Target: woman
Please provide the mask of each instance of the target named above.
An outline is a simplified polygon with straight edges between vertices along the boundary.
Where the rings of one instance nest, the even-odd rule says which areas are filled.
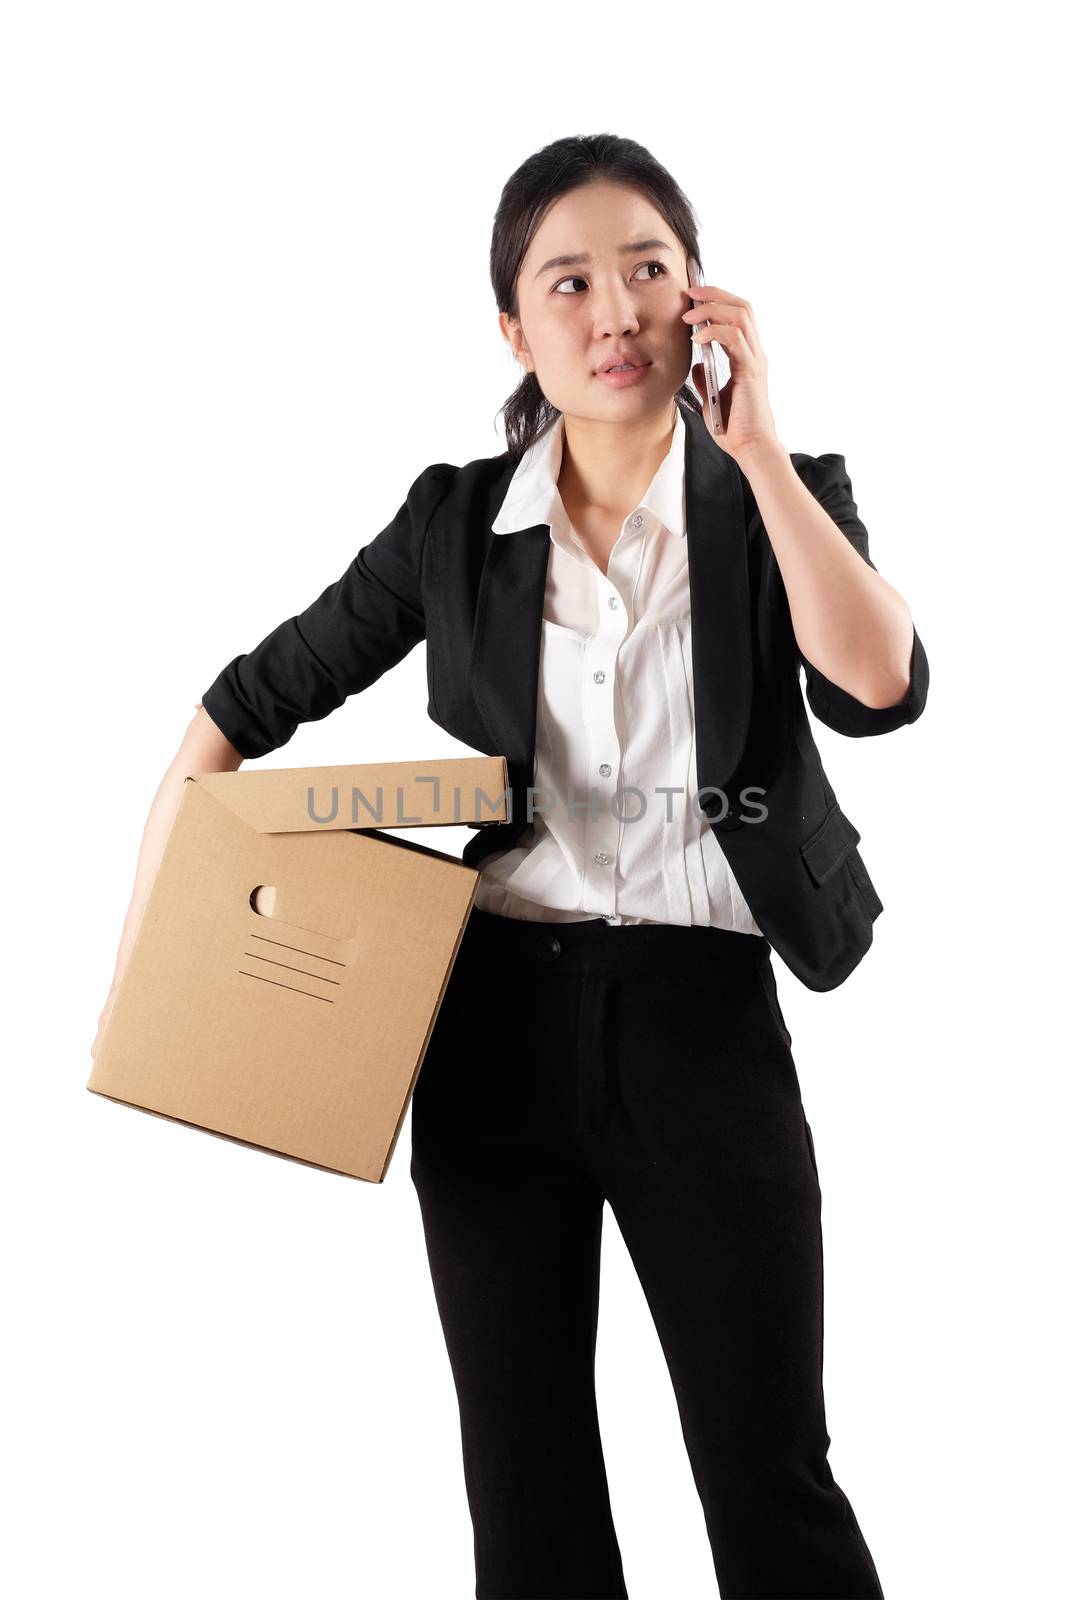
[[[507,404],[504,455],[423,471],[394,519],[320,597],[217,676],[153,807],[112,995],[187,771],[229,766],[282,746],[301,722],[324,716],[426,639],[431,715],[465,744],[508,757],[513,815],[478,830],[462,857],[481,869],[476,900],[413,1095],[411,1165],[458,1402],[479,1596],[626,1596],[597,1422],[594,1371],[602,1210],[608,1200],[631,1253],[664,1347],[723,1596],[881,1596],[878,1576],[850,1503],[831,1475],[823,1400],[821,1195],[812,1143],[769,959],[772,945],[810,988],[839,984],[865,953],[881,906],[812,742],[796,675],[803,664],[811,710],[839,731],[866,736],[913,722],[925,705],[928,665],[906,604],[872,566],[841,456],[791,456],[776,436],[753,308],[733,292],[687,287],[686,257],[699,257],[693,213],[675,182],[640,144],[605,135],[562,139],[533,155],[507,182],[495,220],[490,261],[501,329],[525,375]],[[694,345],[715,338],[731,360],[723,434],[713,435],[700,361],[693,372],[703,410],[685,384]]]

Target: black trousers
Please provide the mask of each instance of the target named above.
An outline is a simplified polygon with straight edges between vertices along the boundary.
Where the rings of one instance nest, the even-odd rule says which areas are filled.
[[[824,1401],[821,1195],[814,1152],[765,938],[701,927],[521,921],[473,909],[413,1095],[410,1172],[420,1203],[433,1285],[458,1396],[465,1484],[473,1523],[477,1600],[626,1597],[602,1451],[594,1383],[603,1204],[609,1202],[650,1306],[677,1398],[683,1435],[701,1500],[721,1596],[865,1600],[883,1593],[852,1507],[830,1472]]]

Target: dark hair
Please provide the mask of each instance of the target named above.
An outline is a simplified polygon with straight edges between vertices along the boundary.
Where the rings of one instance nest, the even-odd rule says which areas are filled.
[[[630,139],[605,133],[563,137],[535,152],[506,180],[495,215],[490,250],[490,276],[499,311],[517,316],[516,281],[531,240],[549,206],[564,193],[603,179],[627,184],[641,190],[662,215],[684,247],[700,263],[695,216],[690,203],[675,180],[645,147]],[[507,457],[516,462],[531,442],[561,413],[546,399],[535,373],[527,373],[500,409],[504,413]],[[702,403],[687,383],[675,395],[676,404],[701,411]]]

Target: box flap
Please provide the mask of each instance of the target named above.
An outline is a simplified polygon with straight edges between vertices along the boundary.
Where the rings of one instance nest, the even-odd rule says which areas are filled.
[[[511,810],[505,756],[488,756],[334,766],[254,770],[201,774],[187,778],[216,798],[258,833],[284,833],[508,822]]]

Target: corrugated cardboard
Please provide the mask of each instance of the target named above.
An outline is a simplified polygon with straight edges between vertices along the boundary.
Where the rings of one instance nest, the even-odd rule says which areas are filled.
[[[380,833],[379,828],[506,822],[510,811],[505,759],[476,757],[437,761],[220,773],[187,778],[173,827],[86,1087],[95,1093],[348,1176],[383,1181],[471,909],[479,873],[450,855]]]

